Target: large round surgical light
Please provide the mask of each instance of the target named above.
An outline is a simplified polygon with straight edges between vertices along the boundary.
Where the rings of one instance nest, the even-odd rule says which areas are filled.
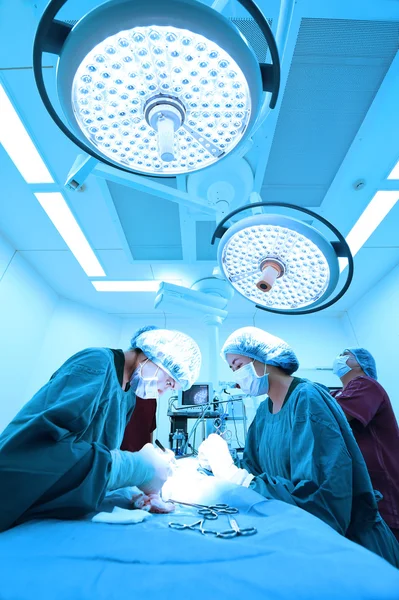
[[[261,107],[264,90],[273,91],[272,104],[276,102],[279,83],[279,63],[274,41],[266,22],[262,23],[274,59],[272,65],[259,65],[254,53],[235,25],[211,8],[195,0],[111,0],[88,13],[73,28],[52,19],[64,2],[55,0],[46,8],[35,39],[34,66],[36,81],[43,100],[52,117],[74,142],[97,158],[113,166],[149,175],[168,176],[192,172],[211,165],[231,152],[249,134]],[[57,80],[58,95],[69,129],[60,121],[49,101],[43,82],[40,65],[43,50],[58,53]],[[246,8],[254,3],[242,0]],[[256,16],[261,14],[254,4]]]
[[[347,256],[351,265],[348,287],[353,274],[353,262],[349,249],[341,235],[329,224],[340,241],[331,243],[315,228],[297,219],[277,214],[258,214],[241,220],[223,232],[223,227],[219,227],[214,237],[221,237],[218,252],[219,265],[226,278],[239,293],[262,309],[287,314],[303,314],[327,307],[325,303],[337,286],[339,278],[338,256]],[[308,213],[321,220],[325,224],[329,223],[307,210],[292,206],[290,208]],[[267,203],[257,203],[258,206],[274,206]],[[224,223],[232,217],[232,213],[225,218]],[[252,207],[248,206],[238,210],[248,210]]]
[[[163,173],[178,174],[212,164],[222,155],[230,152],[242,138],[250,121],[252,104],[247,81],[238,64],[220,47],[203,36],[173,27],[141,27],[123,31],[106,39],[91,50],[78,67],[72,84],[72,105],[75,118],[84,135],[99,151],[115,162],[150,174]]]

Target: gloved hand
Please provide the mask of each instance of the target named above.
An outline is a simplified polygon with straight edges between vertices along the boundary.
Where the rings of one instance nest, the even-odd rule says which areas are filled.
[[[136,486],[146,494],[158,494],[166,480],[172,473],[171,458],[171,454],[159,453],[150,442],[144,446],[139,452],[132,452],[117,450],[111,450],[112,462],[111,469],[107,486],[108,490],[112,490],[129,486]]]
[[[226,441],[220,436],[216,434],[210,434],[207,439],[202,442],[199,448],[199,459],[200,465],[204,468],[210,467],[215,477],[222,480],[230,481],[239,485],[243,485],[247,487],[254,476],[250,474],[244,469],[239,469],[234,463],[229,451]]]
[[[148,511],[152,513],[169,513],[175,511],[175,505],[172,503],[163,501],[159,494],[146,495],[141,491],[137,487],[136,490],[132,487],[131,503],[134,508]]]
[[[148,443],[137,453],[140,457],[147,467],[147,473],[145,479],[140,484],[136,484],[146,495],[154,494],[158,494],[169,476],[173,473],[171,465],[171,462],[175,455],[171,452],[168,453],[158,452],[152,444]]]
[[[177,464],[176,457],[175,459],[175,454],[172,450],[168,449],[164,449],[166,450],[164,451],[159,448],[155,448],[155,449],[159,454],[165,458],[172,467]]]
[[[207,439],[202,442],[198,449],[200,465],[205,468],[210,468],[215,476],[221,479],[229,479],[228,475],[230,474],[232,468],[237,469],[234,464],[226,442],[220,435],[214,434],[210,434]]]

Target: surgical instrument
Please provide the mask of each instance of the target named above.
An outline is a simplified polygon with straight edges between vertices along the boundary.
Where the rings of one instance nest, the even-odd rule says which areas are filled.
[[[205,529],[204,526],[205,519],[202,519],[190,524],[175,522],[170,522],[169,527],[173,529],[182,530],[188,529],[190,530],[199,531],[203,535],[209,534],[224,539],[228,539],[240,536],[251,536],[257,534],[257,530],[255,527],[239,528],[237,521],[228,514],[228,518],[231,528],[226,530],[218,531],[210,529]]]
[[[189,529],[187,530],[199,531],[203,535],[209,534],[224,539],[235,537],[238,534],[232,529],[224,531],[219,532],[215,530],[207,529],[204,528],[204,523],[205,519],[201,519],[191,524],[187,524],[175,522],[171,522],[168,524],[170,528],[183,531],[181,530]]]
[[[234,507],[230,507],[228,504],[220,503],[212,505],[207,505],[197,504],[193,503],[181,502],[171,499],[167,500],[176,504],[197,508],[198,514],[202,516],[208,520],[216,520],[219,515],[237,514],[240,511]]]
[[[166,452],[166,449],[165,448],[157,438],[155,441],[155,443],[162,452]]]
[[[235,519],[229,515],[227,515],[231,529],[231,531],[234,531],[236,536],[249,536],[254,535],[257,533],[257,529],[254,527],[246,527],[241,529]]]

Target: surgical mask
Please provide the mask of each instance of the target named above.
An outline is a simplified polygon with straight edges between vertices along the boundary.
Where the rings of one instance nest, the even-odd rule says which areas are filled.
[[[348,373],[351,369],[352,368],[347,365],[347,360],[349,359],[349,355],[342,355],[337,357],[334,361],[333,366],[333,373],[340,378],[341,378]]]
[[[244,393],[246,393],[252,396],[260,396],[268,393],[269,387],[269,374],[265,372],[263,376],[258,376],[255,369],[253,362],[251,362],[243,366],[233,373],[233,377]],[[266,372],[266,364],[265,366],[265,370]]]
[[[134,373],[130,381],[131,386],[136,395],[140,398],[145,399],[158,399],[158,379],[157,375],[159,370],[159,366],[155,373],[152,377],[143,377],[142,372],[143,366],[147,363],[149,359],[148,359],[141,364],[140,364],[138,368]]]

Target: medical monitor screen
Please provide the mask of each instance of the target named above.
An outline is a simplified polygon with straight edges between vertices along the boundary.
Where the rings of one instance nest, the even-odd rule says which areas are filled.
[[[182,406],[200,406],[208,403],[212,401],[211,394],[211,385],[207,383],[197,383],[192,386],[189,390],[182,392],[182,397],[181,402]]]

